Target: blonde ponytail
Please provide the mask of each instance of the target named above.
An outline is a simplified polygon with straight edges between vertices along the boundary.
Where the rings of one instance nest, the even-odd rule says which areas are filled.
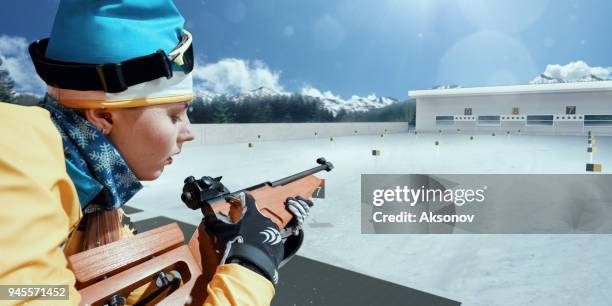
[[[121,237],[122,217],[119,209],[114,209],[112,210],[98,211],[86,214],[83,218],[87,218],[86,223],[86,227],[83,236],[82,252],[83,251],[110,243],[119,240]]]

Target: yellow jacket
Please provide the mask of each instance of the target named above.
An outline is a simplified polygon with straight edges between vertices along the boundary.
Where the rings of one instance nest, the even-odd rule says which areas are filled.
[[[48,111],[38,107],[25,107],[0,102],[0,285],[68,285],[70,301],[29,301],[28,305],[36,304],[45,305],[55,304],[68,305],[78,305],[80,298],[74,286],[75,278],[73,274],[67,267],[67,262],[61,247],[82,217],[82,213],[75,187],[66,171],[61,137],[50,119]],[[213,279],[207,287],[208,297],[204,305],[269,305],[274,294],[274,288],[268,280],[251,270],[235,264],[220,265]],[[1,303],[23,304],[25,300],[0,300]]]

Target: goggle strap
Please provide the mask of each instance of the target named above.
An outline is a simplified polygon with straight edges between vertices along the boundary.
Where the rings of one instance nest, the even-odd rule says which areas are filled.
[[[29,47],[29,52],[37,72],[42,79],[49,85],[60,88],[87,91],[102,91],[110,93],[122,92],[131,86],[154,80],[163,77],[169,78],[173,77],[172,62],[164,51],[160,49],[155,53],[127,60],[119,63],[97,64],[86,64],[67,62],[49,59],[44,56],[50,39],[44,39],[32,43]]]

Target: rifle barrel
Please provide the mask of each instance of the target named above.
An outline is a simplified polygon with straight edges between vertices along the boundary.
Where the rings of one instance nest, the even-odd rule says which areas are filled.
[[[321,171],[331,171],[333,168],[333,164],[327,161],[322,157],[316,160],[320,165],[293,175],[271,182],[267,181],[244,189],[235,193],[238,193],[244,191],[251,191],[255,190],[264,186],[268,186],[273,187],[284,185]]]

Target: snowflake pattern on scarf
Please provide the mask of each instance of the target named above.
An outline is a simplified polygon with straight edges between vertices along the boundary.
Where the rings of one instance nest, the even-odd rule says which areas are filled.
[[[96,199],[103,199],[104,203],[92,203],[97,207],[87,207],[89,211],[96,209],[111,209],[121,207],[140,190],[143,186],[119,153],[106,137],[96,127],[75,111],[58,103],[47,94],[39,106],[48,110],[51,114],[51,118],[62,138],[65,158],[87,175],[93,178],[102,184],[105,188],[100,192],[106,194]]]

